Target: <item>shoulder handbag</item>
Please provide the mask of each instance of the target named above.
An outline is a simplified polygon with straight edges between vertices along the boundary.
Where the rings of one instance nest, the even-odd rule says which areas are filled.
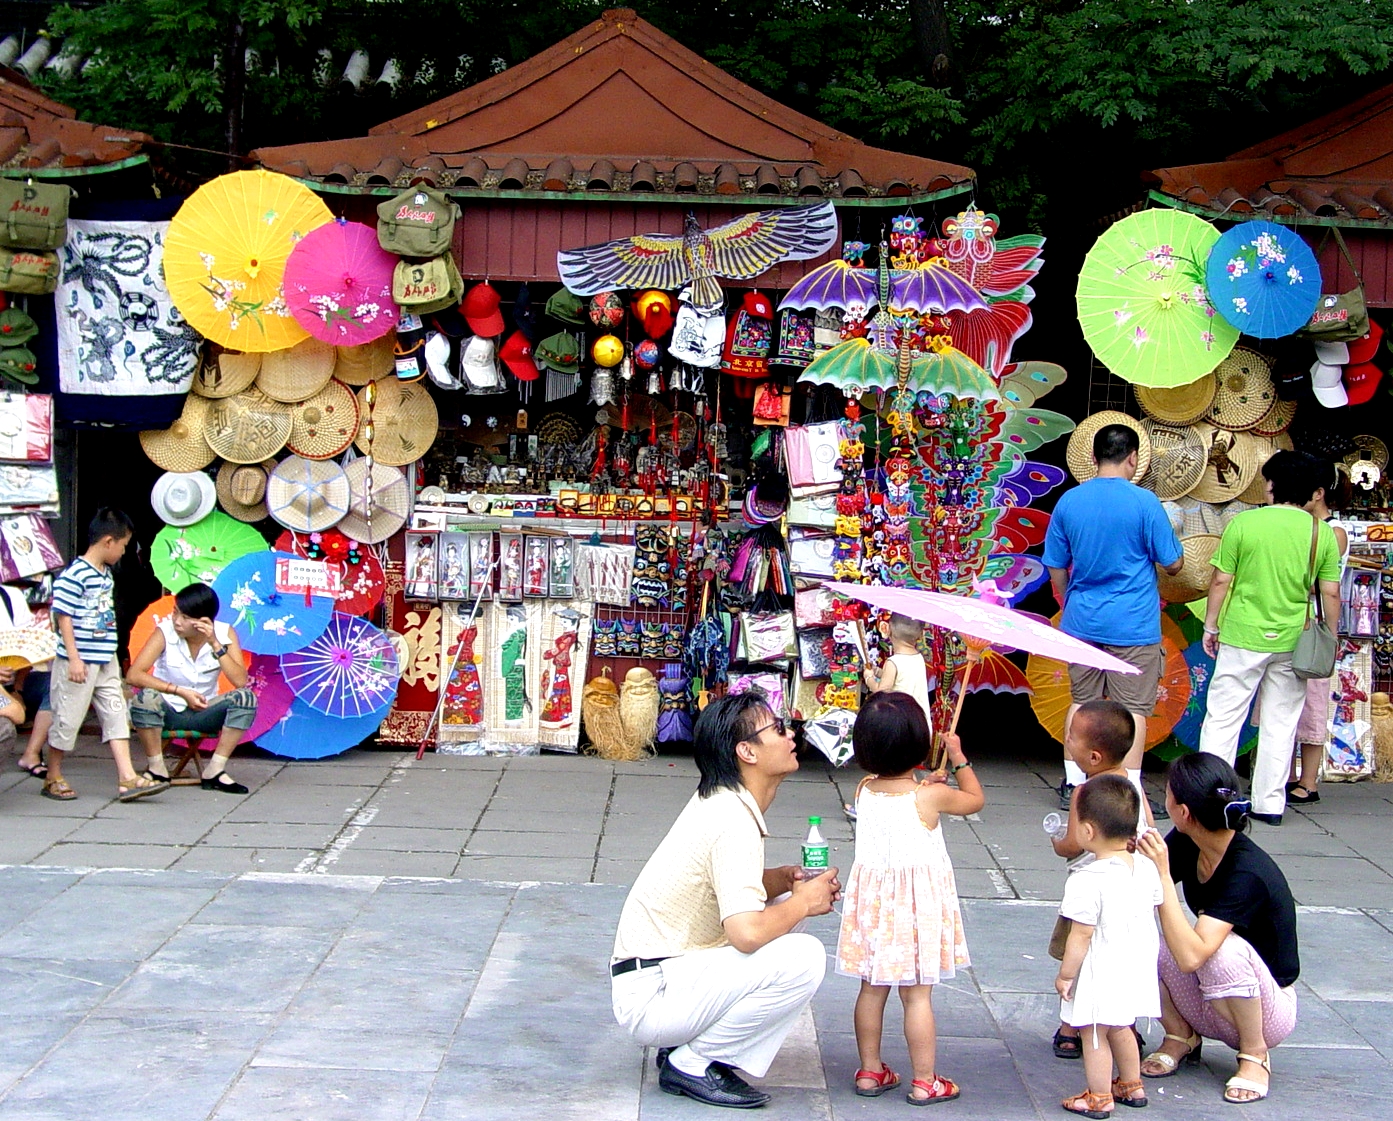
[[[4,212],[5,226],[0,232],[0,244],[10,248],[38,250],[57,250],[66,242],[69,201],[73,190],[67,186],[6,177],[0,179],[0,206]]]
[[[1325,624],[1323,602],[1315,577],[1315,562],[1320,521],[1313,516],[1313,524],[1308,569],[1307,587],[1312,592],[1307,601],[1305,622],[1292,655],[1292,669],[1296,676],[1305,680],[1329,678],[1333,673],[1336,657],[1337,640]]]
[[[0,251],[0,291],[17,294],[42,295],[54,293],[58,283],[59,265],[57,254],[53,252],[3,247]]]
[[[1321,240],[1321,250],[1332,232],[1343,257],[1350,267],[1356,282],[1355,287],[1343,293],[1325,293],[1320,296],[1316,308],[1307,324],[1296,335],[1318,342],[1342,342],[1361,338],[1369,332],[1369,322],[1360,273],[1349,251],[1340,229],[1332,226],[1327,228],[1327,236]]]

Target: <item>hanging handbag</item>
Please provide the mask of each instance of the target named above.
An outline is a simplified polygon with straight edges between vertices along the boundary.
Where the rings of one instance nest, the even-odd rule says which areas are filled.
[[[1329,236],[1333,233],[1341,253],[1354,275],[1357,286],[1343,293],[1328,293],[1320,295],[1316,308],[1307,324],[1295,333],[1299,336],[1317,342],[1346,342],[1361,338],[1369,332],[1369,321],[1360,273],[1349,251],[1340,229],[1331,226],[1317,251],[1318,256]]]
[[[58,249],[66,243],[68,210],[72,190],[67,185],[42,183],[11,178],[0,178],[0,208],[4,211],[5,224],[0,233],[0,244],[10,248],[50,251]]]
[[[44,295],[53,293],[56,289],[59,275],[59,264],[57,253],[26,249],[0,248],[0,291],[17,294],[32,295]]]
[[[1315,576],[1315,569],[1319,522],[1314,516],[1308,568],[1308,587],[1312,592],[1307,601],[1305,622],[1292,655],[1292,669],[1296,676],[1304,680],[1325,679],[1332,676],[1336,660],[1337,640],[1325,624],[1323,601]]]

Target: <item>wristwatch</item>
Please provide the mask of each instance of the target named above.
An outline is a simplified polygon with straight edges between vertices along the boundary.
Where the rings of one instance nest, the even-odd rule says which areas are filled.
[[[213,651],[216,658],[220,659],[228,654],[230,647],[227,645],[223,645],[222,647]]]

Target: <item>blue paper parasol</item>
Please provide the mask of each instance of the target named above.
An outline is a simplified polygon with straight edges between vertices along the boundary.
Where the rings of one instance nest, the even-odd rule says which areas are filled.
[[[1240,223],[1224,233],[1213,246],[1206,260],[1205,285],[1212,305],[1226,321],[1248,336],[1267,339],[1288,336],[1306,324],[1314,311],[1321,292],[1321,276],[1315,256],[1300,235],[1291,229],[1264,220]]]
[[[267,550],[242,556],[228,564],[218,576],[213,586],[221,604],[218,619],[233,627],[243,648],[257,654],[284,654],[304,647],[322,634],[330,621],[335,601],[332,597],[314,595],[307,597],[302,593],[279,593],[276,589],[276,562],[280,559],[298,560],[295,555]]]
[[[301,649],[285,654],[281,659],[281,673],[298,698],[317,711],[341,719],[355,718],[379,711],[390,705],[396,694],[400,673],[395,647],[384,632],[361,618],[336,612],[320,636]]]
[[[388,708],[351,719],[339,719],[314,710],[296,697],[287,714],[257,740],[257,746],[271,754],[291,759],[319,759],[338,754],[356,746],[377,731],[387,714]]]

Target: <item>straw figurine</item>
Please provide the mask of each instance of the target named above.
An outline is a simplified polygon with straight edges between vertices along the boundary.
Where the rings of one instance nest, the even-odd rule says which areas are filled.
[[[1393,782],[1393,701],[1388,693],[1378,692],[1371,696],[1371,719],[1374,741],[1374,765],[1373,782]]]
[[[619,708],[619,690],[610,677],[610,668],[605,666],[600,674],[587,683],[582,692],[582,717],[585,731],[595,755],[608,760],[630,760]]]
[[[623,726],[624,742],[630,759],[641,759],[650,753],[656,735],[658,716],[661,705],[661,695],[655,676],[648,670],[640,666],[629,670],[620,689],[619,710]]]

